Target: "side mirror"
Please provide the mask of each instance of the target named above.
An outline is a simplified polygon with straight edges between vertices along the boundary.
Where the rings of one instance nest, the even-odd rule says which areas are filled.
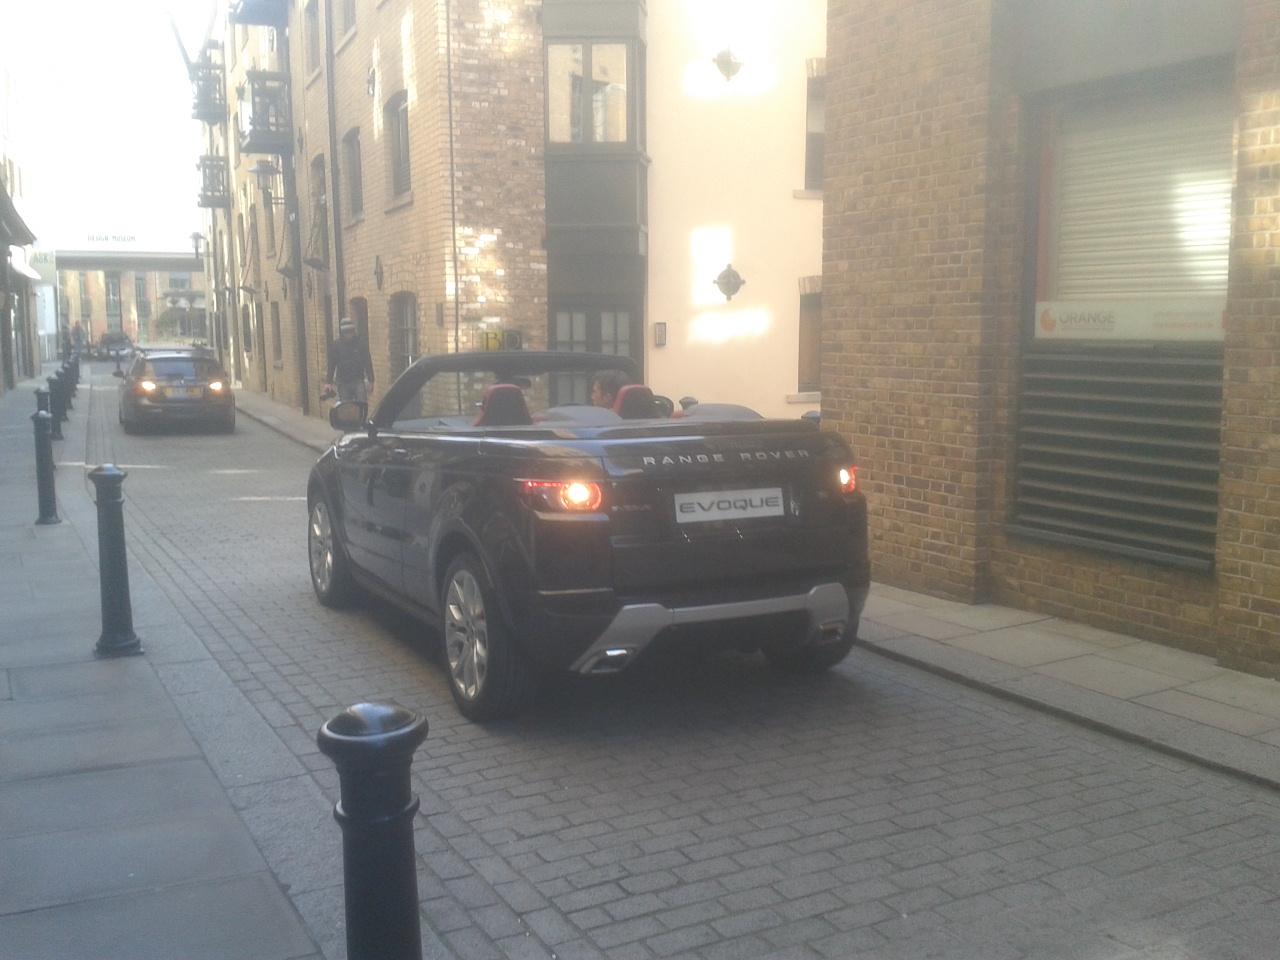
[[[356,401],[343,401],[332,407],[329,412],[329,419],[331,426],[344,432],[348,432],[359,429],[364,425],[367,415],[367,404]]]
[[[113,371],[112,376],[119,378],[123,378],[125,375],[122,370],[116,369],[118,370]]]

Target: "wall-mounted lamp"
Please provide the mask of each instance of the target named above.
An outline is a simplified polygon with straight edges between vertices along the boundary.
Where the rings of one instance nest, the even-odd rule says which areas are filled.
[[[384,273],[380,258],[380,256],[375,256],[374,275],[377,289],[381,291],[383,287]]]
[[[654,325],[654,343],[656,347],[664,347],[667,343],[667,322],[656,322]]]
[[[268,201],[275,206],[283,206],[287,200],[283,195],[283,189],[277,189],[276,179],[281,175],[281,170],[275,163],[270,160],[263,158],[247,171],[254,176],[260,193],[264,201]]]
[[[726,298],[726,300],[731,300],[734,295],[738,293],[745,284],[745,279],[729,264],[715,279],[714,284]]]
[[[741,69],[742,63],[735,57],[730,48],[726,47],[715,56],[712,61],[727,81],[731,80]]]
[[[201,259],[202,253],[202,246],[205,240],[202,233],[197,231],[190,234],[190,238],[192,242],[194,256],[197,260]]]

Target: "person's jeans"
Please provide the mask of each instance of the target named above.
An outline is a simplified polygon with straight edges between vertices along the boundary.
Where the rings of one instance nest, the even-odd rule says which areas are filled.
[[[364,379],[353,381],[337,381],[335,385],[339,401],[355,401],[367,404],[368,400],[366,383]]]

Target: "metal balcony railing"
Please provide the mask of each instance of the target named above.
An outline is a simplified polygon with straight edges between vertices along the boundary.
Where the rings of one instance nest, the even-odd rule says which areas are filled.
[[[233,24],[267,26],[281,29],[285,27],[287,22],[287,0],[232,0],[229,11],[229,19]]]
[[[239,114],[240,129],[238,133],[241,152],[246,153],[285,155],[292,153],[292,140],[289,113],[289,90],[287,73],[251,70],[246,72],[245,102]]]
[[[230,208],[230,200],[227,158],[215,155],[205,155],[200,158],[199,165],[201,173],[201,190],[199,198],[199,206],[213,208]]]

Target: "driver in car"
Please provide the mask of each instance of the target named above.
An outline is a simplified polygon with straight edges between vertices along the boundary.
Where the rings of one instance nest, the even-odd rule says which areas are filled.
[[[594,406],[612,409],[618,393],[627,383],[626,379],[619,371],[603,371],[595,375],[592,382],[591,397],[591,402]]]

